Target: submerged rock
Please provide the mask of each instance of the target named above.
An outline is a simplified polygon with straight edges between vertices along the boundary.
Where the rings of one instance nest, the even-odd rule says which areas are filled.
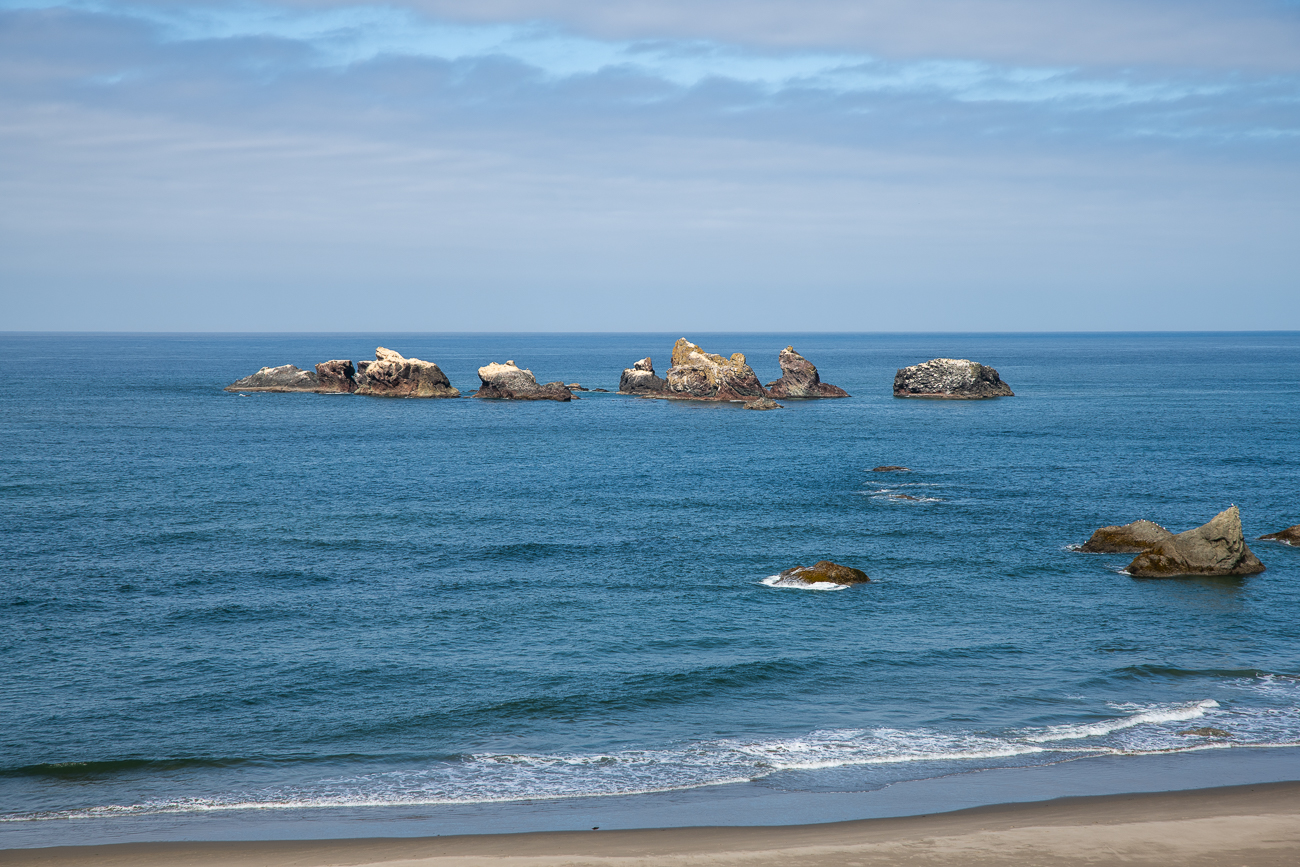
[[[1138,520],[1125,525],[1101,527],[1093,533],[1089,540],[1080,547],[1080,551],[1092,553],[1137,553],[1149,550],[1165,540],[1173,537],[1173,533],[1160,525],[1147,520]]]
[[[749,410],[769,410],[781,408],[784,406],[769,398],[759,398],[745,402],[743,408]]]
[[[401,354],[383,347],[377,347],[375,361],[363,361],[357,365],[355,393],[363,395],[393,397],[446,398],[460,397],[460,392],[451,386],[449,380],[436,364],[415,358],[405,358]]]
[[[1181,736],[1191,736],[1220,739],[1233,737],[1232,733],[1220,728],[1206,726],[1177,732],[1177,734]]]
[[[675,343],[672,354],[672,365],[666,373],[668,392],[662,395],[669,398],[727,401],[743,401],[769,396],[742,353],[735,353],[728,359],[721,356],[704,352],[701,348],[682,337]]]
[[[834,398],[849,397],[848,393],[839,387],[821,381],[817,368],[810,362],[794,350],[792,346],[788,346],[779,353],[778,360],[783,373],[782,377],[767,384],[767,388],[773,398]]]
[[[291,364],[274,367],[263,367],[255,373],[239,380],[223,389],[228,392],[315,392],[318,388],[317,373],[302,370]]]
[[[621,377],[618,392],[624,394],[651,394],[658,395],[666,393],[668,389],[668,382],[655,374],[652,364],[651,358],[648,356],[636,362],[631,368],[624,369]]]
[[[791,579],[796,578],[808,583],[819,583],[823,582],[848,585],[867,583],[871,580],[864,571],[823,560],[816,563],[810,567],[797,566],[783,571],[777,577],[781,579]]]
[[[1260,536],[1259,539],[1264,540],[1276,541],[1291,546],[1300,547],[1300,524],[1297,524],[1275,533]]]
[[[898,370],[894,382],[894,396],[909,398],[980,399],[1014,395],[1009,386],[1001,380],[996,370],[973,361],[962,359],[937,358],[923,363]]]
[[[571,401],[574,396],[563,383],[557,381],[539,385],[531,370],[518,368],[513,360],[508,360],[505,364],[491,363],[477,370],[483,384],[474,396],[478,398],[508,400],[540,400]]]
[[[1136,557],[1125,570],[1132,576],[1153,578],[1195,575],[1221,576],[1258,574],[1266,569],[1246,545],[1242,532],[1238,507],[1234,505],[1216,516],[1204,525],[1167,538]]]
[[[875,472],[911,472],[910,468],[904,466],[890,465],[883,465],[875,467],[870,471]]]
[[[353,393],[356,389],[356,371],[351,360],[331,360],[315,365],[318,387],[318,391],[322,393]]]

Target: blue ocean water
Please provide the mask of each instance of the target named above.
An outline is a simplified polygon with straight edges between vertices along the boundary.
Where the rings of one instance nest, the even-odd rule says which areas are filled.
[[[1300,333],[1064,335],[686,335],[714,353],[744,352],[763,381],[778,377],[777,350],[791,343],[852,398],[788,403],[772,413],[588,392],[572,404],[223,393],[222,386],[265,365],[370,357],[378,344],[440,364],[462,392],[477,386],[476,367],[509,358],[547,379],[616,390],[621,370],[648,353],[662,374],[675,335],[0,335],[8,374],[0,384],[0,431],[9,445],[0,478],[0,832],[14,840],[112,839],[114,825],[147,816],[185,816],[199,838],[205,818],[271,810],[439,809],[760,786],[776,793],[868,792],[906,781],[1104,756],[1127,761],[1178,750],[1258,755],[1258,748],[1300,745],[1300,549],[1251,541],[1269,571],[1253,578],[1140,581],[1119,573],[1129,557],[1072,552],[1097,526],[1148,517],[1178,532],[1238,504],[1248,539],[1300,522]],[[896,368],[939,356],[972,358],[996,367],[1018,396],[989,402],[894,400],[890,390]],[[865,569],[873,583],[833,593],[764,586],[778,570],[826,558]],[[1232,733],[1220,741],[1182,733],[1206,725]],[[911,467],[905,475],[870,472],[882,463]]]

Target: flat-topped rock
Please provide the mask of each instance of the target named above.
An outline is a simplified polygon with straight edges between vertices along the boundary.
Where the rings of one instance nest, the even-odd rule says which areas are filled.
[[[1149,550],[1161,542],[1174,536],[1172,532],[1153,522],[1146,520],[1138,520],[1125,525],[1101,527],[1093,533],[1089,540],[1080,547],[1080,551],[1092,553],[1138,553]]]
[[[1279,542],[1291,546],[1300,547],[1300,524],[1297,524],[1275,533],[1260,536],[1259,539]]]
[[[966,359],[939,358],[898,370],[894,382],[894,396],[906,398],[981,399],[1015,395],[1009,386],[1003,382],[995,369]]]
[[[1204,525],[1172,536],[1137,556],[1127,568],[1127,572],[1134,577],[1153,578],[1199,575],[1208,576],[1235,576],[1256,574],[1264,571],[1265,567],[1246,545],[1242,532],[1238,507],[1234,505],[1216,516]]]
[[[729,358],[707,352],[682,337],[675,343],[672,354],[672,365],[665,374],[669,390],[661,396],[679,399],[730,401],[746,401],[768,395],[742,353],[735,353]]]
[[[847,392],[836,386],[821,381],[817,368],[790,346],[780,351],[778,359],[782,372],[782,377],[767,384],[767,389],[773,398],[840,398],[849,396]]]
[[[315,392],[318,387],[317,373],[313,371],[304,371],[291,364],[274,367],[263,367],[253,374],[238,380],[224,389],[228,392]]]
[[[911,472],[910,468],[898,465],[884,465],[875,467],[870,471],[874,472]]]
[[[571,401],[575,397],[562,382],[551,382],[539,385],[531,370],[519,368],[512,359],[503,364],[491,363],[478,369],[482,385],[473,397],[487,399],[510,400],[540,400]]]
[[[808,583],[820,583],[824,582],[845,585],[867,583],[871,580],[864,571],[823,560],[816,563],[810,567],[797,566],[780,572],[777,578],[784,579],[799,579]]]
[[[666,380],[656,375],[652,365],[651,357],[648,356],[636,362],[631,368],[623,370],[619,385],[618,392],[624,394],[662,395],[668,392],[668,384]]]
[[[355,377],[356,383],[355,393],[362,395],[389,397],[435,398],[460,398],[460,392],[451,386],[447,377],[435,363],[413,358],[406,358],[395,351],[378,346],[375,361],[364,361],[357,364]]]
[[[743,408],[749,410],[757,410],[762,411],[783,408],[783,406],[770,398],[759,398],[745,402]]]

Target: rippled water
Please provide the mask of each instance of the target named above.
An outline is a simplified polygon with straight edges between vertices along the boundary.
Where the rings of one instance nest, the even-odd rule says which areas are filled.
[[[755,780],[785,791],[863,791],[910,779],[1091,756],[1300,744],[1300,549],[1252,541],[1269,570],[1256,578],[1138,581],[1118,573],[1129,557],[1071,552],[1096,526],[1146,517],[1182,531],[1237,503],[1249,538],[1300,522],[1300,335],[959,336],[955,335],[687,335],[712,352],[743,351],[764,381],[777,377],[776,352],[791,341],[852,399],[803,402],[769,413],[587,393],[574,404],[391,400],[344,396],[224,394],[220,387],[264,365],[368,357],[378,343],[440,364],[462,391],[475,387],[477,365],[513,358],[540,377],[616,389],[621,368],[650,353],[662,374],[675,335],[468,335],[51,336],[0,335],[8,366],[0,427],[11,446],[0,479],[0,824],[13,828],[56,818],[399,804],[443,805],[681,790]],[[1018,397],[974,402],[893,400],[894,369],[937,356],[970,357],[998,368]],[[825,558],[866,569],[873,583],[830,593],[769,584],[779,570]],[[1226,730],[1228,739],[1185,734],[1202,726]],[[909,473],[870,473],[879,464],[910,466]]]

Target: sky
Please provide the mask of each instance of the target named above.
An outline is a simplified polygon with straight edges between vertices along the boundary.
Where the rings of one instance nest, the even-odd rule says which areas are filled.
[[[0,331],[1052,331],[1300,330],[1300,0],[557,0],[267,0],[0,0]]]

